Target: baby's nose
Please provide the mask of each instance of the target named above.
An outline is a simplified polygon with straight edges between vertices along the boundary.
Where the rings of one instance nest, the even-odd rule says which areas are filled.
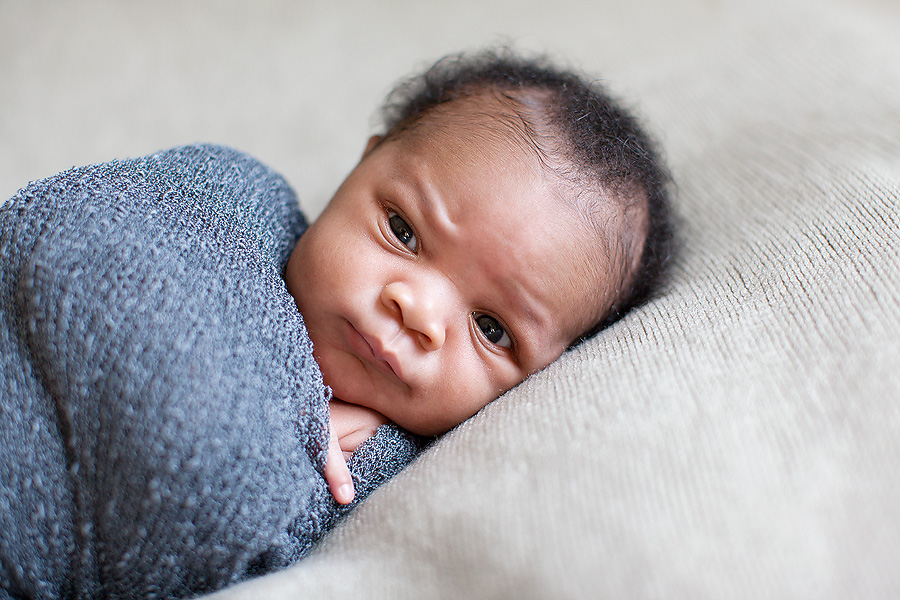
[[[422,347],[429,352],[440,349],[445,342],[448,317],[448,300],[440,291],[424,285],[418,287],[402,282],[392,282],[384,287],[381,296],[381,301],[400,321],[403,327],[416,335]]]

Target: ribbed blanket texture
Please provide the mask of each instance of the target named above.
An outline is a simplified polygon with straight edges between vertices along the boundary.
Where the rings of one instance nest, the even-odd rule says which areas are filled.
[[[349,510],[334,503],[322,477],[330,392],[323,384],[302,319],[281,278],[284,265],[306,223],[291,189],[280,176],[250,157],[226,148],[197,145],[163,152],[143,158],[74,169],[29,185],[0,208],[0,567],[0,598],[180,598],[208,591],[297,561]],[[415,457],[420,441],[394,427],[383,427],[350,459],[359,501]]]

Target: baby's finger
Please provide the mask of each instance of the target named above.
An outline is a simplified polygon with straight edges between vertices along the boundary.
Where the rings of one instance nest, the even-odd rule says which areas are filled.
[[[339,504],[349,504],[353,499],[355,494],[351,475],[335,432],[331,431],[324,473],[325,477],[332,495]]]

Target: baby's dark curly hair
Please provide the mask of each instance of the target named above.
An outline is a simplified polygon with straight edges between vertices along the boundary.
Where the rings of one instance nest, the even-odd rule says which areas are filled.
[[[589,338],[650,297],[662,284],[673,253],[673,226],[668,189],[671,180],[657,147],[636,119],[601,86],[572,71],[559,68],[546,58],[525,58],[506,48],[446,56],[418,76],[402,82],[389,94],[381,112],[387,139],[412,129],[456,100],[491,95],[513,111],[519,121],[512,128],[537,151],[544,165],[558,173],[575,189],[575,205],[593,221],[607,247],[602,249],[621,273],[611,297],[600,293],[598,319],[576,342]]]

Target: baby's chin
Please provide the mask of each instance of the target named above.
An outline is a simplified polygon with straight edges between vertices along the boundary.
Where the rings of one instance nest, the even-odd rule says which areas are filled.
[[[446,397],[432,390],[430,394],[421,389],[393,385],[363,369],[358,371],[353,368],[361,364],[355,360],[346,361],[338,360],[333,363],[326,359],[321,362],[320,366],[325,384],[331,388],[333,398],[352,405],[356,405],[377,412],[400,427],[416,435],[431,436],[443,434],[469,418],[494,398],[482,402],[472,401],[470,409],[452,410]],[[330,358],[347,358],[333,354]]]
[[[324,382],[331,390],[333,399],[352,405],[358,406],[381,414],[387,419],[397,424],[397,420],[388,413],[393,412],[391,406],[382,406],[383,403],[373,402],[373,398],[380,397],[378,391],[371,388],[363,388],[358,383],[355,385],[347,385],[346,381],[342,381],[348,377],[339,378],[335,385],[328,382],[331,378],[327,377],[327,371],[323,369],[323,378]]]
[[[427,415],[411,414],[400,409],[399,403],[373,403],[370,396],[360,397],[355,391],[342,394],[340,390],[332,389],[332,399],[371,410],[380,414],[390,421],[405,430],[418,435],[427,436],[439,435],[446,432],[458,423],[448,426],[444,426],[430,419]]]

